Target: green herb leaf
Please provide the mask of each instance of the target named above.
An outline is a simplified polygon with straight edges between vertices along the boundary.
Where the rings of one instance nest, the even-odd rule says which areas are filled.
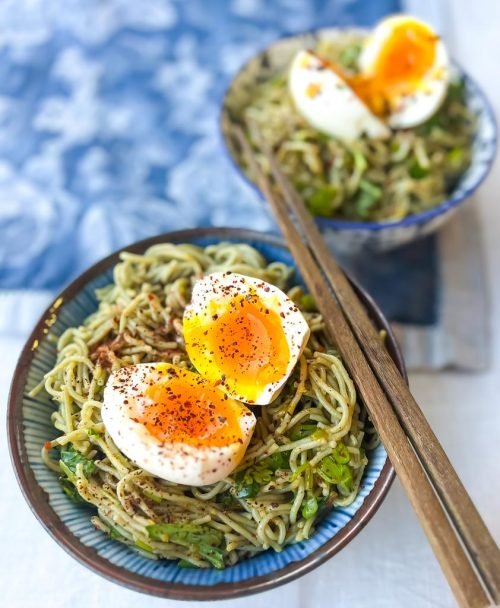
[[[280,469],[289,469],[289,459],[290,455],[289,452],[276,452],[271,455],[262,461],[268,467],[274,472]]]
[[[163,542],[171,542],[185,546],[194,545],[198,545],[201,543],[211,546],[219,546],[223,543],[224,536],[221,531],[206,526],[184,523],[167,523],[163,524],[155,524],[146,526],[149,536],[153,540]]]
[[[76,473],[76,467],[78,464],[82,464],[83,470],[85,477],[91,476],[94,472],[96,468],[94,462],[76,450],[72,444],[67,444],[66,446],[62,446],[60,452],[60,463],[62,462],[65,468],[73,473]],[[61,464],[60,465],[63,470],[64,470]],[[70,475],[67,477],[71,479]]]
[[[317,470],[318,474],[327,482],[333,484],[343,484],[348,488],[352,483],[352,472],[348,465],[344,464],[340,464],[336,462],[333,456],[327,456],[322,459]]]
[[[226,509],[241,508],[240,503],[228,492],[223,492],[216,495],[216,502],[221,505]]]
[[[317,500],[313,495],[304,501],[301,511],[302,515],[305,519],[311,519],[317,513],[318,509],[318,504]]]

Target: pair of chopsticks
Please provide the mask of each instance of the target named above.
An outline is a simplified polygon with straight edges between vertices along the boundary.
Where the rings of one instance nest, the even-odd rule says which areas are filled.
[[[280,168],[273,153],[257,133],[259,152],[268,162],[274,183],[262,171],[254,151],[240,125],[232,122],[229,127],[233,138],[243,154],[261,190],[269,203],[292,254],[346,365],[398,476],[418,517],[459,605],[468,608],[476,608],[500,604],[500,552],[448,458],[393,361],[384,347],[378,334],[300,197]]]

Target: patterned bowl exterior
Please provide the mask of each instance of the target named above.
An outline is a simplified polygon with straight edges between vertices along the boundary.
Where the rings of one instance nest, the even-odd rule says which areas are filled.
[[[43,442],[58,436],[49,419],[55,405],[44,392],[33,399],[28,393],[54,364],[56,353],[54,344],[47,339],[47,329],[55,312],[57,320],[50,328],[50,332],[59,335],[68,327],[80,324],[96,307],[95,289],[112,282],[112,269],[118,260],[118,251],[91,268],[61,293],[62,303],[57,309],[49,308],[42,317],[22,352],[13,380],[8,411],[10,450],[17,476],[25,496],[35,514],[51,535],[72,555],[89,567],[114,581],[143,592],[178,599],[215,599],[235,597],[267,589],[297,577],[323,562],[350,541],[364,526],[381,503],[391,483],[394,473],[383,447],[379,446],[371,454],[359,495],[351,506],[330,511],[310,539],[285,548],[281,553],[269,551],[222,571],[179,568],[175,562],[165,560],[153,561],[143,557],[128,547],[112,540],[95,529],[90,522],[92,508],[74,505],[62,491],[56,475],[45,467],[40,452]],[[189,242],[202,245],[223,241],[246,242],[256,247],[268,259],[293,264],[291,257],[279,238],[250,231],[227,229],[200,229],[171,233],[143,241],[126,249],[140,253],[152,244],[160,242]],[[404,374],[404,364],[389,326],[369,297],[356,287],[361,298],[377,326],[388,331],[387,344],[390,353]]]
[[[383,251],[396,248],[434,232],[452,217],[457,208],[472,195],[489,173],[496,154],[497,144],[497,128],[493,111],[486,97],[479,87],[458,65],[454,64],[454,70],[464,78],[468,107],[477,117],[477,130],[473,144],[472,163],[445,201],[433,208],[397,221],[383,222],[359,222],[321,218],[316,219],[328,242],[337,252],[351,254],[374,251]],[[281,39],[254,57],[242,67],[227,89],[222,106],[220,124],[223,141],[235,168],[252,186],[256,187],[241,169],[228,130],[230,116],[238,117],[239,110],[247,104],[256,83],[261,82],[288,66],[291,58],[298,50],[312,47],[321,39],[333,40],[344,35],[358,35],[365,31],[358,29],[340,30],[336,28],[328,28]]]

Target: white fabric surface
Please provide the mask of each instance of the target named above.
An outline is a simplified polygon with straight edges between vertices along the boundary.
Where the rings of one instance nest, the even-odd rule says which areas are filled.
[[[238,608],[255,608],[279,605],[289,608],[324,608],[334,606],[393,608],[451,607],[456,604],[397,480],[380,510],[364,531],[339,554],[323,566],[294,583],[260,595],[210,606]],[[492,367],[488,372],[477,374],[414,374],[411,379],[412,389],[495,538],[500,542],[500,459],[497,454],[500,443],[500,410],[498,403],[500,388],[500,210],[497,194],[500,189],[500,166],[497,162],[490,179],[483,185],[477,198],[485,238],[488,278],[492,299],[491,303],[493,344]],[[86,570],[54,543],[37,522],[22,498],[14,478],[2,432],[0,436],[0,486],[3,490],[0,505],[0,606],[7,608],[97,608],[112,606],[123,608],[165,608],[177,606],[176,602],[143,596],[115,585]],[[447,33],[452,33],[457,57],[484,87],[496,109],[500,108],[500,82],[496,76],[500,51],[500,4],[495,0],[450,0],[450,14],[447,19]],[[14,328],[0,339],[0,401],[5,403],[15,363],[25,337],[24,329]],[[192,607],[204,605],[192,602]]]

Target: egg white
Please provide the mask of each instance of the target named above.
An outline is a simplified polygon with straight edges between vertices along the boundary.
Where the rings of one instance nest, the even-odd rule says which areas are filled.
[[[184,334],[188,353],[196,368],[196,359],[199,355],[210,357],[209,345],[197,345],[195,349],[189,342],[189,324],[211,327],[214,305],[220,314],[228,310],[231,300],[237,296],[251,294],[256,295],[265,307],[277,313],[289,350],[289,358],[287,366],[279,380],[264,385],[256,396],[251,398],[237,387],[232,387],[231,379],[226,371],[223,392],[240,401],[260,405],[267,405],[276,398],[293,370],[309,338],[310,330],[306,320],[295,304],[278,288],[262,280],[231,272],[216,272],[206,276],[194,285],[191,302],[185,309],[184,318]],[[210,368],[211,380],[218,380],[223,373],[214,365]],[[200,353],[200,348],[205,350]]]
[[[325,66],[323,62],[315,55],[308,51],[299,51],[292,62],[289,75],[289,89],[297,110],[311,126],[333,137],[346,141],[352,141],[365,134],[371,138],[380,139],[389,137],[390,129],[378,118],[371,111],[357,96],[348,84],[332,70]],[[319,93],[312,95],[310,91],[317,88]]]
[[[149,386],[165,379],[167,373],[159,371],[155,362],[125,367],[115,371],[110,375],[104,390],[104,400],[101,412],[105,427],[119,449],[138,466],[153,475],[174,483],[192,486],[202,486],[215,483],[227,477],[236,467],[243,457],[253,432],[256,422],[255,417],[248,408],[239,420],[243,443],[236,442],[220,447],[201,447],[175,442],[162,442],[150,433],[144,425],[133,420],[134,404],[142,402],[152,403],[145,393]]]
[[[442,40],[437,40],[436,45],[436,54],[434,63],[419,86],[410,93],[391,100],[391,110],[387,119],[388,124],[393,128],[411,128],[424,122],[436,112],[444,101],[448,88],[450,77],[450,65],[447,50]],[[374,68],[387,40],[389,39],[396,28],[408,22],[417,22],[429,29],[430,33],[434,33],[428,24],[415,18],[404,15],[397,15],[382,20],[374,29],[364,44],[359,60],[359,65],[362,73],[369,75],[373,73]]]

